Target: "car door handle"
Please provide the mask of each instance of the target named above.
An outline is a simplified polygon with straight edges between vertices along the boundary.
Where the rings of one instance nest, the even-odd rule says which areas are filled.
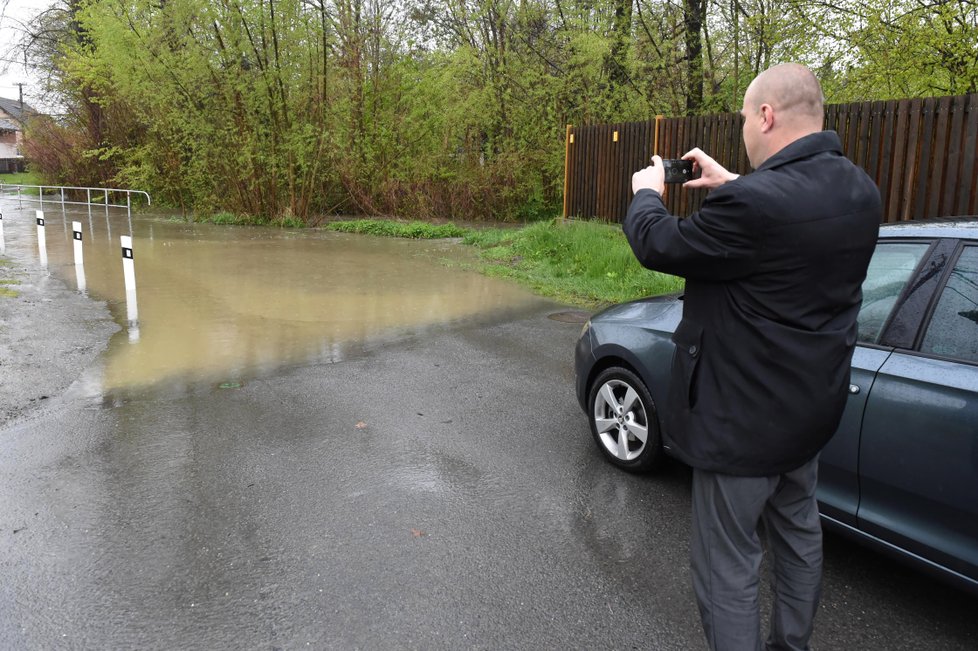
[[[854,395],[859,393],[860,392],[860,388],[859,386],[854,384],[850,384],[849,389],[849,393]]]

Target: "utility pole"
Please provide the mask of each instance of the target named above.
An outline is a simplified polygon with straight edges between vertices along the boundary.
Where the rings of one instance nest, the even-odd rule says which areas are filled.
[[[23,96],[23,83],[15,83],[15,85],[17,85],[19,89],[19,106],[22,111],[24,107]]]

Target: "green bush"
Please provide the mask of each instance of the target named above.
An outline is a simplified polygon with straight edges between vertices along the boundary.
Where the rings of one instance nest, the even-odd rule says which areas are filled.
[[[341,232],[416,239],[438,239],[464,237],[469,231],[450,223],[438,225],[420,221],[401,222],[371,219],[362,219],[360,220],[340,221],[332,222],[326,225],[326,229]]]

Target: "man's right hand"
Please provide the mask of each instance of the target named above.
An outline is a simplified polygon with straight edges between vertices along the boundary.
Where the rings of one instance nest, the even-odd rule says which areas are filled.
[[[651,158],[651,165],[633,174],[632,179],[632,187],[633,193],[637,193],[640,189],[651,189],[663,195],[665,191],[664,178],[664,172],[662,160],[660,156],[656,155]]]
[[[701,177],[683,183],[683,187],[691,189],[702,188],[712,189],[739,177],[739,175],[731,173],[711,157],[697,147],[684,154],[682,159],[694,161],[694,174],[699,169]]]

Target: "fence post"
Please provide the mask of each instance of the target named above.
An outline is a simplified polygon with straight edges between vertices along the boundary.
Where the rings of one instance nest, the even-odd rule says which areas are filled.
[[[654,132],[653,143],[653,155],[657,155],[659,152],[659,143],[661,124],[664,119],[665,119],[663,115],[659,114],[655,118]]]
[[[568,203],[569,181],[569,157],[572,134],[572,125],[567,123],[565,134],[565,169],[564,182],[563,205],[563,218],[565,221],[568,217],[568,211],[569,207]]]

